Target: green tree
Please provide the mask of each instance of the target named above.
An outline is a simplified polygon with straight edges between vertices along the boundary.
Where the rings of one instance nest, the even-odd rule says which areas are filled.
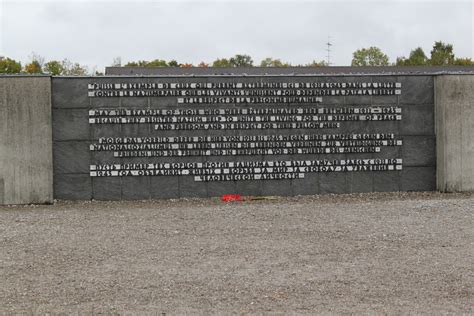
[[[428,63],[428,59],[423,50],[420,46],[410,52],[409,58],[402,57],[398,57],[396,63],[396,65],[403,66],[418,66],[425,65]]]
[[[156,59],[151,61],[140,60],[136,62],[128,62],[126,65],[125,63],[125,67],[167,67],[168,65],[168,63],[164,60],[160,59]]]
[[[312,62],[305,65],[307,67],[324,67],[328,66],[328,65],[327,61],[323,60],[319,61],[319,62],[315,60],[312,61]]]
[[[24,71],[29,74],[39,74],[43,73],[41,65],[38,60],[34,60],[29,63],[25,65]]]
[[[67,59],[63,59],[65,60],[59,61],[54,60],[47,62],[44,66],[44,71],[52,75],[59,76],[83,76],[88,74],[88,70],[87,66],[80,65],[79,63],[73,63]],[[94,66],[91,73],[93,74],[96,73]]]
[[[27,64],[26,64],[24,68],[24,72],[30,74],[42,74],[43,70],[44,58],[38,54],[34,52],[32,52],[29,57],[31,61]]]
[[[283,62],[279,59],[274,59],[270,57],[263,59],[260,64],[260,67],[287,67],[291,66],[289,63]]]
[[[29,74],[42,74],[43,72],[44,58],[40,55],[34,52],[32,52],[29,57],[30,57],[31,62],[25,65],[25,67],[24,71]]]
[[[147,63],[146,67],[167,67],[168,65],[166,61],[161,59],[156,59]]]
[[[88,71],[86,66],[83,66],[78,63],[74,63],[70,69],[68,71],[68,75],[75,76],[84,76],[88,74]]]
[[[21,72],[21,63],[7,57],[0,56],[0,73],[5,74],[16,74]]]
[[[125,64],[125,67],[137,67],[138,65],[138,63],[136,62],[127,62],[129,63]]]
[[[260,67],[272,67],[276,62],[276,60],[270,57],[268,57],[264,59],[260,62]],[[279,60],[278,61],[279,63]]]
[[[232,66],[229,60],[225,58],[221,58],[223,59],[219,59],[215,60],[212,64],[212,67],[232,67]]]
[[[137,62],[137,66],[142,67],[147,67],[149,63],[150,62],[143,60],[141,60]]]
[[[55,60],[54,60],[47,62],[44,66],[44,70],[45,72],[55,76],[63,75],[64,71],[64,68],[63,63]]]
[[[230,60],[229,61],[232,67],[252,67],[253,65],[253,61],[251,57],[251,56],[243,54],[236,54],[234,57],[230,58]]]
[[[453,45],[451,44],[446,44],[441,41],[437,41],[433,46],[431,53],[430,65],[451,65],[453,64],[455,60],[455,56],[453,52]]]
[[[62,75],[71,76],[82,76],[87,75],[88,71],[87,67],[83,66],[78,63],[74,63],[68,60],[69,59],[64,59],[61,63],[63,67],[63,70]]]
[[[181,65],[175,60],[171,60],[168,64],[169,67],[178,67]]]
[[[474,61],[470,58],[456,58],[454,62],[455,65],[468,66],[474,66]]]
[[[401,57],[397,57],[395,64],[397,66],[406,66],[407,64],[407,60],[409,60],[405,57],[403,56]]]
[[[357,50],[353,53],[352,66],[385,66],[389,65],[389,59],[387,55],[382,52],[379,48],[375,47],[371,47],[367,48],[363,48]]]

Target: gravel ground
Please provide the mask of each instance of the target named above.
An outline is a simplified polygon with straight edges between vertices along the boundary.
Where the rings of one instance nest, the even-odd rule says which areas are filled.
[[[216,199],[200,199],[124,202],[72,202],[60,201],[50,206],[18,206],[0,207],[0,314],[25,313],[29,314],[60,313],[94,314],[98,313],[203,314],[253,313],[278,315],[283,314],[345,313],[394,314],[474,314],[473,224],[474,194],[394,193],[283,198],[265,201],[223,203]]]

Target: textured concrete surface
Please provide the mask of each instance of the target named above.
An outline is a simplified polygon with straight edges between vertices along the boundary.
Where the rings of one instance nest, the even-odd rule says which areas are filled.
[[[474,75],[445,75],[436,77],[435,89],[436,101],[436,123],[437,145],[437,184],[438,190],[452,192],[474,191]]]
[[[226,204],[216,200],[204,199],[120,202],[61,202],[48,206],[0,207],[0,315],[44,315],[94,315],[99,314],[196,315],[292,315],[296,314],[321,315],[470,315],[474,314],[473,221],[474,195],[460,194],[418,193],[315,196]]]
[[[53,198],[52,134],[51,111],[51,77],[17,77],[0,77],[0,204],[51,203]]]

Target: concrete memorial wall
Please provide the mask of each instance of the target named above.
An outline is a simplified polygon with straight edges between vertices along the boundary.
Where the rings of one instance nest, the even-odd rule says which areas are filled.
[[[0,76],[0,204],[53,203],[53,178],[51,112],[51,81],[49,76],[33,76],[29,77],[13,76]]]
[[[80,78],[52,77],[54,196],[59,199],[97,199],[110,200],[218,196],[232,193],[248,195],[283,195],[391,191],[427,191],[436,189],[436,141],[434,131],[434,77],[429,75],[374,75],[352,76],[270,75],[205,75],[199,76],[98,77]]]
[[[435,77],[435,102],[437,146],[437,189],[444,192],[459,192],[474,191],[474,76],[462,75],[441,75]]]

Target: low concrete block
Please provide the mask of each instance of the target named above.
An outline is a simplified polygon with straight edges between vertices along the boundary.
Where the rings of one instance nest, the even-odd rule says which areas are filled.
[[[51,78],[44,76],[23,76],[11,77],[5,76],[0,78],[0,204],[7,204],[51,203],[53,199],[53,177],[52,144],[51,101]]]
[[[437,150],[437,187],[439,191],[454,192],[463,192],[474,191],[474,75],[442,75],[435,78],[435,111]]]

